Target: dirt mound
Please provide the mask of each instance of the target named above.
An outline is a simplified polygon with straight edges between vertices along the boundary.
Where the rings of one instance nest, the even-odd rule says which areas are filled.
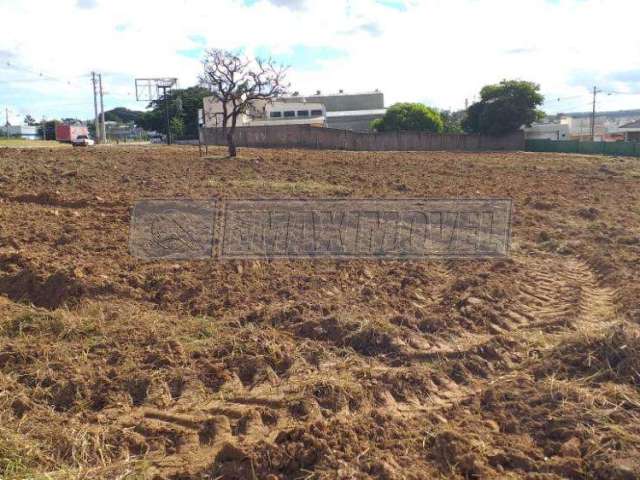
[[[636,387],[640,385],[640,328],[636,325],[622,323],[615,328],[600,333],[584,332],[579,336],[563,343],[554,350],[547,361],[537,369],[539,375],[556,375],[558,378],[584,380],[591,382],[612,382],[628,384]]]
[[[87,292],[87,286],[72,273],[64,271],[57,271],[47,276],[34,272],[29,266],[25,267],[16,273],[0,276],[0,294],[4,294],[16,302],[29,302],[39,307],[54,309],[64,305],[75,305]]]
[[[40,205],[74,208],[80,208],[84,207],[88,204],[88,200],[70,200],[63,197],[58,191],[54,192],[41,192],[37,194],[23,194],[8,198],[12,201],[27,203],[32,203]]]

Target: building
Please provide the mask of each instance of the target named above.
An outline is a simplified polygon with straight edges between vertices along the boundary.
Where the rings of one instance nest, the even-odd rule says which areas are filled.
[[[221,127],[223,122],[223,105],[214,96],[203,98],[203,113],[204,117],[203,122],[205,127]],[[249,109],[246,113],[239,116],[236,120],[236,126],[247,126],[251,123],[253,119],[265,119],[265,108],[268,102],[265,100],[259,100],[252,103]],[[231,105],[228,105],[228,110],[231,110]]]
[[[279,99],[280,101],[294,103],[300,102],[317,103],[324,104],[326,111],[326,126],[330,128],[345,129],[357,131],[369,131],[371,121],[382,117],[386,111],[384,107],[384,94],[378,91],[362,93],[345,93],[341,91],[336,94],[324,95],[318,90],[315,95],[305,96],[294,95]]]
[[[322,103],[290,102],[276,101],[265,106],[265,114],[263,119],[253,119],[250,124],[256,126],[265,125],[307,125],[321,127],[326,127],[326,114],[325,107]]]
[[[595,141],[616,141],[624,139],[624,132],[621,130],[621,126],[640,119],[640,109],[628,110],[596,112],[595,118],[594,137]],[[592,112],[578,112],[565,114],[561,113],[552,118],[552,120],[568,126],[570,139],[591,140],[591,126]]]
[[[624,140],[627,141],[640,142],[640,120],[635,121],[631,122],[622,125],[618,128],[624,133]]]
[[[7,136],[17,138],[32,140],[36,140],[41,138],[38,132],[38,126],[20,125],[6,125],[1,127],[0,128],[0,136]]]
[[[121,142],[141,140],[146,132],[142,128],[138,127],[131,123],[120,123],[112,121],[105,121],[105,128],[107,139],[112,140],[117,142]]]
[[[254,102],[246,113],[239,116],[236,122],[237,126],[281,125],[294,124],[343,129],[358,131],[368,131],[371,121],[381,117],[385,114],[383,93],[377,91],[368,93],[348,94],[341,92],[334,95],[323,95],[318,91],[315,95],[307,96],[294,95],[279,98],[273,101],[260,101]],[[203,122],[206,127],[222,127],[222,117],[223,113],[222,104],[213,97],[205,97],[203,101]]]
[[[568,140],[570,135],[569,126],[558,122],[551,122],[547,123],[534,123],[529,127],[524,127],[525,137],[527,139],[535,139],[558,140]]]
[[[319,103],[309,103],[301,102],[295,103],[276,100],[271,102],[263,101],[254,102],[249,110],[243,114],[239,115],[236,121],[236,126],[294,125],[308,125],[322,127],[326,126],[324,105]],[[203,123],[205,127],[221,127],[223,122],[223,114],[222,103],[217,101],[214,97],[204,97],[203,102]]]

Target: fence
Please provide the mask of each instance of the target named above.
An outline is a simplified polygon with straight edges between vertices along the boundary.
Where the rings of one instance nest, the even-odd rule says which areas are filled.
[[[235,129],[234,138],[237,147],[305,148],[320,149],[369,151],[382,151],[387,150],[406,151],[443,150],[478,151],[485,150],[524,150],[524,137],[522,132],[496,137],[472,134],[435,134],[419,132],[400,132],[366,133],[335,129],[314,127],[302,125],[278,126],[240,127]],[[226,140],[222,134],[222,128],[200,128],[200,140],[203,145],[226,145]]]
[[[573,140],[565,141],[559,141],[543,139],[531,139],[525,141],[525,147],[526,151],[541,152],[578,153],[589,154],[632,156],[640,157],[640,143],[636,142],[598,142]]]

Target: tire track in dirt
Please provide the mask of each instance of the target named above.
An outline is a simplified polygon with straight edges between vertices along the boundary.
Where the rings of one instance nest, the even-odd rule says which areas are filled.
[[[179,472],[184,472],[186,466],[195,473],[217,463],[229,461],[242,461],[247,458],[252,446],[259,442],[274,442],[279,433],[296,424],[290,412],[291,407],[284,397],[265,392],[246,392],[246,394],[202,404],[191,402],[179,403],[166,410],[144,407],[132,412],[130,416],[122,422],[123,428],[133,432],[133,441],[141,445],[147,445],[160,454],[154,459],[154,467],[162,472],[163,478]],[[321,415],[318,408],[313,417]]]
[[[514,374],[526,366],[532,354],[536,357],[540,355],[539,348],[548,349],[555,345],[570,332],[583,328],[596,329],[607,328],[615,322],[614,290],[600,286],[595,275],[584,261],[571,258],[516,258],[522,267],[522,272],[515,280],[517,294],[504,306],[491,305],[487,298],[473,298],[471,304],[487,306],[493,317],[487,323],[487,328],[491,333],[472,333],[442,342],[435,348],[407,353],[404,360],[417,363],[428,362],[436,369],[442,371],[442,375],[434,375],[434,393],[423,406],[428,408],[429,402],[436,408],[446,407],[480,392],[484,388]],[[532,336],[533,331],[540,332]]]
[[[613,290],[599,286],[594,274],[584,262],[576,259],[554,258],[519,258],[520,270],[514,280],[516,294],[500,305],[492,303],[487,296],[473,301],[470,305],[488,307],[493,315],[486,327],[489,332],[471,333],[451,339],[443,338],[427,349],[411,347],[400,353],[401,364],[395,364],[387,358],[369,356],[362,365],[353,367],[350,372],[371,379],[370,390],[371,398],[356,407],[323,405],[309,391],[309,378],[299,373],[274,383],[266,382],[249,387],[235,378],[232,396],[204,404],[186,399],[164,410],[143,408],[134,411],[122,426],[135,432],[141,442],[162,453],[153,463],[164,475],[184,470],[187,458],[190,470],[201,471],[213,464],[245,461],[260,442],[273,443],[280,434],[294,427],[303,427],[319,419],[367,417],[376,412],[403,418],[430,415],[448,409],[498,383],[525,371],[531,360],[530,353],[532,341],[537,349],[542,342],[550,349],[569,331],[579,328],[605,328],[614,317]],[[420,392],[395,390],[394,382],[401,382],[406,372],[414,372],[407,382],[419,377]],[[443,279],[450,275],[449,269],[441,268],[438,272]],[[535,329],[540,332],[533,341],[529,338]],[[445,288],[438,290],[442,301]],[[323,375],[321,365],[317,374]],[[431,346],[435,342],[422,342]]]
[[[550,332],[565,328],[575,329],[590,323],[593,327],[606,326],[615,314],[614,299],[614,290],[599,286],[595,276],[586,263],[576,259],[571,258],[560,262],[546,260],[535,262],[529,278],[536,283],[522,282],[518,285],[519,290],[518,302],[504,313],[511,318],[529,320],[523,323],[527,329],[539,329]]]

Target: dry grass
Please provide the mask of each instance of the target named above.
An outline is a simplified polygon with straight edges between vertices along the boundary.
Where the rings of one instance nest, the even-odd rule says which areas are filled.
[[[0,220],[11,227],[0,232],[0,478],[105,479],[309,479],[536,478],[609,479],[639,476],[640,422],[638,311],[640,290],[635,281],[640,229],[637,160],[514,153],[336,152],[242,149],[240,159],[199,158],[197,148],[123,145],[89,149],[0,149]],[[127,254],[129,205],[140,198],[256,198],[264,195],[283,198],[347,196],[357,198],[492,196],[514,197],[514,254],[511,259],[408,262],[388,261],[232,261],[142,262]],[[611,328],[622,317],[629,323]]]
[[[567,379],[574,379],[593,383],[610,382],[640,386],[640,329],[637,325],[621,322],[612,328],[595,332],[587,330],[583,330],[567,339],[556,347],[540,371]]]
[[[218,179],[211,179],[207,182],[208,186],[219,189],[233,189],[255,191],[270,194],[275,194],[300,195],[304,194],[319,195],[317,194],[340,196],[348,194],[350,189],[344,186],[318,181],[309,180],[285,181],[262,179],[229,180],[225,181]]]
[[[44,141],[42,140],[9,139],[5,138],[0,138],[0,148],[6,147],[9,148],[73,148],[70,144],[63,143],[51,140]]]

